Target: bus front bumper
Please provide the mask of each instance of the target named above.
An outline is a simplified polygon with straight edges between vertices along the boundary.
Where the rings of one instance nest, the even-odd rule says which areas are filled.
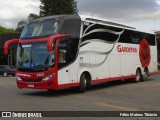
[[[26,82],[17,80],[17,87],[21,89],[26,89],[24,88],[29,89],[53,89],[57,88],[57,84],[55,78],[53,78],[51,79],[46,81],[38,82]]]

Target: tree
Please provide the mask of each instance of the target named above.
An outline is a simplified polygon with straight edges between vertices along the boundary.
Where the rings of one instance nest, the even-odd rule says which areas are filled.
[[[19,20],[16,30],[17,32],[21,33],[23,29],[27,22],[28,21],[24,19],[20,21]]]
[[[28,21],[33,20],[40,18],[40,16],[36,14],[32,13],[30,13],[28,17]]]
[[[13,30],[15,29],[8,29],[4,27],[0,26],[0,34],[5,33],[17,33]]]
[[[25,26],[28,21],[24,19],[18,22],[18,26],[16,27],[20,28]]]
[[[19,21],[17,26],[16,31],[21,33],[24,27],[27,23],[28,22],[32,20],[34,20],[39,18],[41,17],[36,14],[32,13],[30,13],[28,17],[26,18],[28,19],[24,19],[20,21]]]
[[[41,1],[40,10],[40,16],[48,16],[52,15],[67,14],[78,14],[77,2],[74,1],[76,0],[39,0]]]

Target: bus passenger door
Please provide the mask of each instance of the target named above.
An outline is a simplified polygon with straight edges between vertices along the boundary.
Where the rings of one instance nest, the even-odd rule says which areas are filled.
[[[77,57],[78,45],[79,41],[74,39],[70,37],[64,39],[60,39],[59,42],[59,51],[58,55],[59,59],[59,83],[67,84],[70,83],[76,83],[78,80],[78,76],[79,62]]]
[[[70,83],[77,83],[78,81],[78,75],[79,63],[79,59],[75,59],[77,60],[75,61],[70,65],[69,69]]]
[[[67,66],[66,53],[68,52],[64,49],[66,48],[59,48],[58,57],[58,70],[59,68],[58,73],[58,84],[65,84],[69,83],[69,66]]]
[[[59,45],[61,48],[65,48],[66,52],[65,56],[66,62],[65,66],[63,67],[66,67],[62,69],[64,69],[65,76],[62,75],[62,78],[65,78],[66,82],[69,83],[74,83],[78,81],[78,75],[79,63],[78,59],[79,61],[78,57],[77,59],[78,53],[80,34],[81,20],[77,18],[68,18],[63,22],[62,27],[60,33],[63,34],[68,34],[71,36],[69,37],[61,40],[61,41]]]

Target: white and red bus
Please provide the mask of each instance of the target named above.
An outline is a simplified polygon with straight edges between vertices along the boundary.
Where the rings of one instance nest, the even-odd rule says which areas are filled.
[[[139,31],[135,28],[114,22],[97,18],[80,15],[62,15],[58,16],[54,16],[42,18],[29,22],[25,27],[21,35],[20,39],[9,40],[5,44],[4,53],[8,54],[9,45],[13,43],[18,43],[17,52],[17,68],[16,75],[18,89],[19,88],[46,89],[49,90],[72,87],[79,87],[80,92],[84,92],[86,87],[88,87],[94,84],[124,79],[134,79],[134,83],[135,82],[145,81],[148,77],[148,76],[157,72],[157,46],[155,36],[155,34],[150,32],[145,32]]]

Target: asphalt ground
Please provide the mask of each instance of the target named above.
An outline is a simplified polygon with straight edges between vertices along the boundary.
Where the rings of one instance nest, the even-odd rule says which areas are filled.
[[[76,88],[71,88],[67,89],[57,90],[51,93],[45,90],[22,89],[17,89],[15,77],[4,77],[0,76],[0,111],[160,111],[160,74],[156,74],[158,75],[151,76],[148,81],[144,82],[136,83],[132,83],[128,81],[120,81],[105,83],[93,86],[84,93],[78,93]],[[129,119],[134,120],[160,120],[160,118],[142,118],[139,117],[135,118],[106,118],[112,120],[116,119],[125,120]],[[92,120],[97,119],[105,119],[103,118],[87,118],[87,120],[92,119]],[[62,117],[60,120],[67,119]],[[68,118],[74,120],[75,118]],[[82,118],[76,118],[77,119],[84,119]]]

